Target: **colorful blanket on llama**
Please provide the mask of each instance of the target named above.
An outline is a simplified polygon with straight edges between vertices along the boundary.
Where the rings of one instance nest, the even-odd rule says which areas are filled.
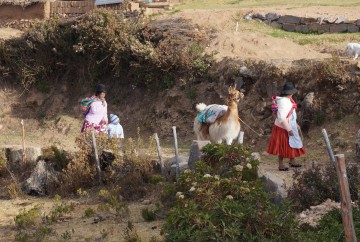
[[[222,116],[227,112],[228,106],[224,105],[212,104],[213,105],[208,105],[205,109],[198,114],[198,120],[203,123],[210,124],[214,123],[218,118]]]

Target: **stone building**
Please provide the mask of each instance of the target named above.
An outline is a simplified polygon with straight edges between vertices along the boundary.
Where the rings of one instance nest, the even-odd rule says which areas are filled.
[[[34,0],[0,0],[0,20],[9,20],[32,19],[42,19],[50,17],[50,1]]]

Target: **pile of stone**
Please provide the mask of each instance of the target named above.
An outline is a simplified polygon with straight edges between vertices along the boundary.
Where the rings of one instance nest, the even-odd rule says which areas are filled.
[[[288,31],[306,33],[352,33],[360,31],[360,19],[354,21],[350,21],[343,17],[325,18],[315,18],[301,17],[289,15],[284,15],[282,16],[275,13],[268,13],[265,15],[258,13],[251,13],[247,15],[246,14],[245,19],[249,20],[256,19],[274,27],[284,29],[282,30]]]
[[[31,27],[36,23],[40,21],[41,20],[31,19],[20,19],[22,20],[5,21],[1,21],[0,23],[0,27],[7,27],[21,30],[25,30]]]

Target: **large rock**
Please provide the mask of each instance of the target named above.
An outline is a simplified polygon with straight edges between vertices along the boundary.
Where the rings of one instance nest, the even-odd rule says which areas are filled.
[[[295,32],[307,33],[309,32],[309,28],[308,25],[297,25],[295,29],[297,31]]]
[[[341,16],[337,18],[335,22],[335,24],[340,24],[348,22],[347,19]]]
[[[282,25],[280,24],[276,21],[271,21],[273,22],[269,22],[268,24],[273,27],[278,28],[282,28]]]
[[[360,32],[359,31],[359,27],[357,25],[353,24],[348,24],[347,27],[347,32],[352,33]]]
[[[315,96],[314,92],[309,92],[311,93],[306,94],[302,102],[301,103],[301,104],[304,109],[309,109],[309,108],[313,107],[314,104],[313,103]]]
[[[176,157],[174,156],[165,162],[165,165],[164,170],[165,174],[172,176],[175,176],[176,174]],[[179,165],[179,172],[181,172],[187,168],[188,168],[188,157],[184,155],[179,155],[178,159]]]
[[[7,148],[6,146],[10,167],[16,167],[21,164],[22,164],[22,157],[23,151],[22,147],[18,146],[8,146]],[[26,157],[26,162],[33,163],[34,163],[39,160],[40,157],[41,159],[42,151],[40,147],[26,147],[25,151]]]
[[[314,32],[321,33],[329,32],[330,30],[330,24],[325,24],[315,23],[311,23],[309,26],[309,28],[310,32]]]
[[[267,192],[271,194],[272,194],[272,199],[275,204],[280,204],[287,196],[288,195],[286,190],[284,181],[277,176],[272,173],[268,172],[264,172],[262,175],[260,171],[260,175],[258,172],[258,176],[263,180],[264,187]]]
[[[332,24],[333,22],[334,24],[337,19],[336,17],[332,17],[330,18],[323,18],[323,22],[330,23]]]
[[[183,172],[185,170],[189,168],[188,166],[188,162],[187,161],[183,161],[179,163],[179,174]],[[176,177],[176,164],[173,164],[170,168],[170,177]]]
[[[266,19],[270,21],[278,20],[280,17],[281,16],[276,13],[272,12],[269,13],[268,12],[265,16]]]
[[[288,23],[284,23],[283,22],[282,27],[284,30],[294,32],[296,29],[297,25],[295,24]]]
[[[258,13],[256,13],[251,17],[256,18],[262,20],[262,21],[266,19],[265,18],[262,14]]]
[[[330,32],[333,33],[341,33],[346,32],[348,31],[348,27],[347,24],[333,24],[331,25],[330,26]]]
[[[210,141],[206,141],[194,140],[193,141],[191,145],[189,154],[188,165],[191,170],[194,170],[196,161],[199,161],[202,155],[201,150],[205,145],[210,144]]]
[[[317,21],[317,19],[313,18],[306,18],[304,17],[300,19],[300,23],[303,24],[307,24],[312,23]]]
[[[23,190],[26,194],[39,196],[43,196],[47,194],[47,189],[49,185],[55,182],[57,182],[57,172],[55,172],[51,165],[42,160],[37,163],[37,164],[30,176],[26,181],[23,187]]]
[[[285,16],[281,16],[277,21],[278,23],[285,24],[283,23],[292,24],[299,24],[301,19],[300,17],[289,15],[283,15]]]

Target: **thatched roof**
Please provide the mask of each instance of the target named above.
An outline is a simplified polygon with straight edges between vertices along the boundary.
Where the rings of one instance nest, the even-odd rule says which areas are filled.
[[[44,0],[0,0],[0,6],[9,5],[13,5],[17,6],[26,7],[33,4],[40,2],[44,2]]]

